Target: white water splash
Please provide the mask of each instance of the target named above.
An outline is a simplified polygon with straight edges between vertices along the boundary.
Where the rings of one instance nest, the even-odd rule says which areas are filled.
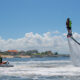
[[[71,56],[70,54],[72,62],[74,65],[79,67],[80,65],[80,45],[78,44],[70,38],[68,38],[69,47],[71,52]]]
[[[34,75],[39,76],[76,76],[80,75],[80,70],[79,66],[78,68],[70,64],[72,63],[69,61],[50,61],[52,62],[48,61],[28,61],[30,62],[25,63],[27,62],[20,62],[17,66],[17,62],[12,62],[13,65],[14,63],[14,67],[12,68],[0,68],[0,72],[1,70],[0,74],[1,76],[5,75],[3,76],[11,76],[22,77],[22,78],[26,77],[27,79],[27,77],[36,76]],[[67,62],[67,66],[66,64]]]

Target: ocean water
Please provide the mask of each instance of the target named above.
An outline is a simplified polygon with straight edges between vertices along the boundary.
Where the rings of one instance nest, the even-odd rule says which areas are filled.
[[[10,64],[14,65],[14,67],[0,67],[0,80],[80,80],[80,67],[75,67],[72,63],[70,59],[71,58],[65,57],[54,57],[56,58],[50,57],[46,57],[42,58],[15,58],[9,59],[7,58],[3,60],[7,60],[11,63]]]

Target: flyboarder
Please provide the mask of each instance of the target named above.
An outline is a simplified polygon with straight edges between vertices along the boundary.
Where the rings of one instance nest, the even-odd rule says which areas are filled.
[[[71,26],[72,22],[71,22],[70,18],[67,18],[66,25],[66,27],[68,31],[67,37],[71,37],[72,35],[72,31]]]

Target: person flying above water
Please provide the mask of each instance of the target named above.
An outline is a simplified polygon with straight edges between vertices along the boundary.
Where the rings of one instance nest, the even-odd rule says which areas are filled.
[[[67,37],[71,37],[72,35],[72,28],[71,27],[72,23],[70,19],[71,18],[67,18],[66,25],[68,32],[68,33]]]

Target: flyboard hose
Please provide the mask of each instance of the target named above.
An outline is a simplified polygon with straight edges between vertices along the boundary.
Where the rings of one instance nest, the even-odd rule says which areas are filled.
[[[80,44],[78,41],[77,41],[72,37],[70,38],[75,41],[79,46]]]

